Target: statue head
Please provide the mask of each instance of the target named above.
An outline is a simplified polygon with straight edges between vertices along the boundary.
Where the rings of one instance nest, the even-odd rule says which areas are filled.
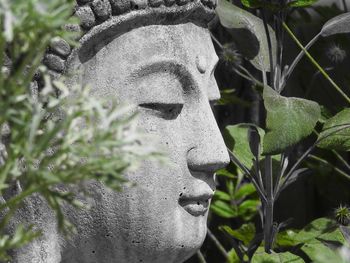
[[[68,241],[61,242],[61,262],[148,262],[157,263],[185,261],[199,249],[205,239],[209,205],[215,189],[214,172],[225,166],[229,160],[226,148],[212,112],[211,104],[221,97],[214,76],[215,65],[218,61],[207,26],[208,22],[213,18],[216,3],[210,0],[79,0],[75,13],[81,20],[81,28],[83,34],[80,40],[81,46],[73,50],[63,41],[55,42],[44,60],[47,66],[58,73],[68,73],[68,86],[77,83],[84,85],[89,84],[91,88],[91,95],[104,99],[109,98],[136,104],[139,112],[138,125],[147,133],[153,134],[159,138],[159,147],[166,150],[170,160],[168,166],[145,160],[138,170],[124,176],[136,185],[123,188],[122,192],[114,192],[98,182],[90,182],[88,187],[92,194],[92,206],[90,210],[82,211],[68,211],[67,215],[77,228],[77,234]]]

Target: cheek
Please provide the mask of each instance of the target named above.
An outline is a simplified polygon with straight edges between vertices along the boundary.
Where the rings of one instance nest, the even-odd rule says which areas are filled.
[[[170,160],[171,163],[175,164],[182,169],[186,169],[187,167],[186,155],[189,147],[186,143],[186,139],[188,135],[181,119],[181,115],[177,118],[173,120],[165,120],[161,118],[157,117],[145,112],[140,112],[138,123],[138,127],[145,133],[154,137],[157,145],[156,148],[163,152]]]

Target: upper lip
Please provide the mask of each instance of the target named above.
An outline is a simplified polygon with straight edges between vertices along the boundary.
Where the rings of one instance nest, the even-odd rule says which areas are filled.
[[[184,193],[180,196],[179,201],[180,203],[188,201],[206,201],[210,200],[213,196],[213,193],[205,192],[204,193],[200,193],[196,194],[192,193],[187,193],[189,194]]]

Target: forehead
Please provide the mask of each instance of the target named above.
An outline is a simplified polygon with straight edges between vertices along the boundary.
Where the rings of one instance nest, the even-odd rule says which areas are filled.
[[[211,72],[217,60],[217,56],[215,53],[208,30],[192,23],[175,25],[154,25],[138,28],[109,41],[104,41],[92,48],[94,56],[83,62],[84,76],[84,82],[91,84],[96,93],[100,93],[109,94],[117,92],[130,85],[135,79],[161,72],[162,73],[167,72],[174,75],[178,74],[184,77],[188,76],[194,78],[204,73],[199,71]]]

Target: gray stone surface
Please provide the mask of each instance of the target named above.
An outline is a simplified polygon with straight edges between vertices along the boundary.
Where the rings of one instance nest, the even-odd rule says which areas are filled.
[[[155,263],[176,263],[183,262],[195,253],[201,246],[206,236],[208,208],[215,189],[214,172],[229,163],[227,151],[211,109],[210,102],[219,99],[220,95],[214,76],[214,69],[218,60],[207,28],[199,20],[210,9],[204,9],[200,1],[186,3],[182,2],[177,6],[168,10],[164,5],[152,11],[149,6],[139,13],[132,13],[117,20],[110,20],[89,31],[81,40],[82,46],[71,53],[64,68],[69,74],[66,81],[67,86],[78,84],[91,86],[91,95],[103,99],[120,101],[138,105],[139,116],[138,125],[140,129],[158,138],[159,148],[164,150],[169,156],[170,164],[164,165],[146,160],[137,171],[126,173],[125,177],[137,186],[125,186],[121,192],[114,192],[95,180],[84,183],[91,197],[80,201],[90,204],[91,209],[80,211],[64,206],[64,212],[69,220],[77,226],[77,234],[67,239],[57,233],[54,217],[40,197],[33,197],[21,212],[18,221],[35,222],[38,228],[43,229],[43,238],[14,253],[14,263],[132,263],[136,262]],[[80,6],[77,12],[83,15],[91,11],[90,6]],[[82,23],[92,26],[94,22],[86,18]],[[52,54],[46,56],[54,66],[54,59]],[[124,25],[126,19],[138,22]],[[123,33],[116,30],[115,23],[121,28]],[[135,20],[139,15],[143,15],[140,20]],[[144,14],[149,14],[147,21]],[[133,0],[132,3],[142,2]]]

